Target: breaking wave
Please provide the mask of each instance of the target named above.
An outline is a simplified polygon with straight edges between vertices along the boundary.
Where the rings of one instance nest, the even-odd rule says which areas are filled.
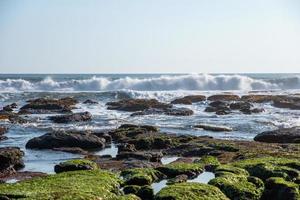
[[[243,75],[220,75],[198,74],[192,74],[190,75],[178,75],[174,76],[170,75],[162,75],[158,77],[146,78],[134,78],[129,76],[117,79],[113,79],[106,77],[97,77],[95,76],[91,78],[82,80],[75,79],[60,81],[56,81],[50,77],[48,77],[40,81],[33,81],[22,79],[10,79],[0,80],[0,90],[9,92],[18,91],[29,91],[27,92],[36,91],[101,91],[124,90],[151,91],[191,90],[198,90],[202,91],[219,90],[241,90],[245,91],[254,90],[294,89],[300,89],[300,77],[296,76],[285,78],[265,80],[266,79],[256,79]]]

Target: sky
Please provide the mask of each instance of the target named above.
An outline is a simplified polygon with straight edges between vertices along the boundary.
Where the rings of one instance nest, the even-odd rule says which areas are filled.
[[[291,73],[300,72],[300,0],[147,0],[0,0],[0,73],[260,73]]]

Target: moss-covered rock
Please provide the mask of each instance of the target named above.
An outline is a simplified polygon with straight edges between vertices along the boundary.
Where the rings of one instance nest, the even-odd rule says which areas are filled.
[[[298,177],[300,176],[300,161],[297,159],[278,158],[274,157],[261,157],[263,158],[258,158],[248,159],[241,161],[233,163],[233,167],[234,166],[246,169],[250,174],[252,176],[258,177],[263,180],[265,180],[271,177],[281,177],[287,180],[294,180]]]
[[[124,185],[141,185],[139,186],[145,185],[149,185],[155,181],[157,181],[163,178],[164,176],[161,172],[152,168],[136,168],[134,169],[130,169],[122,171],[121,174],[124,177],[125,181]]]
[[[230,174],[225,174],[209,181],[209,184],[218,187],[225,195],[231,199],[248,200],[257,200],[261,197],[264,190],[264,186],[263,182],[259,179],[255,177],[249,177],[242,175],[236,175],[232,174],[228,173]]]
[[[0,184],[0,196],[8,197],[12,199],[17,198],[28,200],[36,199],[43,200],[55,199],[60,200],[72,199],[75,200],[106,199],[138,199],[133,196],[120,196],[119,192],[120,180],[117,176],[109,172],[100,170],[89,170],[87,171],[79,171],[67,172],[29,180],[27,181],[18,182],[13,184]]]
[[[174,184],[166,187],[164,188],[159,192],[155,195],[155,200],[187,200],[185,199],[194,200],[229,200],[218,188],[210,185],[198,183],[177,183],[179,184]]]
[[[229,174],[230,175],[238,175],[249,176],[249,173],[244,169],[236,167],[229,165],[221,165],[219,166],[214,170],[215,174],[216,178],[217,177]]]
[[[152,187],[147,185],[143,186],[133,185],[128,185],[123,188],[123,192],[126,194],[133,194],[139,197],[144,200],[152,200],[154,197],[154,193],[152,188],[150,188]]]
[[[168,178],[172,178],[177,176],[178,175],[184,174],[188,176],[189,177],[194,177],[201,173],[203,170],[203,165],[198,163],[192,163],[174,162],[176,163],[171,163],[157,168],[159,171],[168,176]]]
[[[96,163],[92,161],[84,159],[78,159],[74,160],[71,160],[60,163],[57,165],[55,165],[54,170],[57,174],[58,173],[69,171],[84,170],[93,170],[98,169],[98,167]]]
[[[216,157],[207,155],[208,156],[202,156],[200,160],[195,161],[195,163],[198,163],[203,165],[205,169],[209,171],[213,171],[216,167],[220,165],[220,163]]]
[[[283,178],[273,177],[266,180],[265,188],[266,187],[262,200],[270,200],[268,199],[277,200],[283,200],[281,199],[290,200],[299,200],[300,198],[299,189],[299,185],[295,183],[287,181],[286,182]]]

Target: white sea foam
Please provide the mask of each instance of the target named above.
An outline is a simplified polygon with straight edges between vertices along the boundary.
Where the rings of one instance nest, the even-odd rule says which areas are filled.
[[[12,79],[0,80],[0,91],[5,91],[9,92],[16,91],[91,91],[131,90],[138,91],[160,91],[183,90],[196,90],[203,91],[226,90],[237,90],[246,91],[253,90],[300,89],[300,77],[296,76],[287,78],[273,79],[272,80],[256,79],[243,75],[220,75],[198,74],[193,74],[189,75],[178,75],[174,76],[168,75],[163,75],[158,77],[146,78],[141,78],[125,77],[113,80],[106,77],[93,77],[88,79],[80,80],[75,79],[63,81],[55,81],[50,76],[41,81],[36,82],[32,82],[28,80],[20,79]]]

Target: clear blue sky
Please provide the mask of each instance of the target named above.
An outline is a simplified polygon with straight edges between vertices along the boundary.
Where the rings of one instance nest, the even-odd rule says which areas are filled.
[[[300,72],[300,0],[294,0],[34,0],[0,0],[0,73],[102,73],[185,72],[189,73],[204,72]]]

